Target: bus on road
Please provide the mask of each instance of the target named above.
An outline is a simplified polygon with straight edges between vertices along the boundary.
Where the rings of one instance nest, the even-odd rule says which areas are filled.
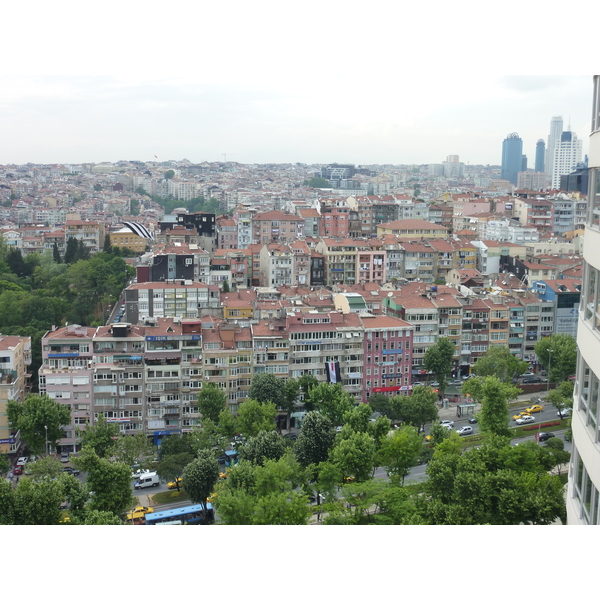
[[[199,504],[146,514],[144,522],[148,525],[164,524],[178,521],[182,524],[211,524],[214,520],[214,510],[211,503],[207,503],[206,508],[207,518],[203,520],[203,506]]]

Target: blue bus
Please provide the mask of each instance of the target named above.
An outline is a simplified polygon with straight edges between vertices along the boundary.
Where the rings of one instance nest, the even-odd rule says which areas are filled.
[[[214,510],[211,503],[207,503],[206,510],[207,518],[203,520],[203,508],[200,504],[152,513],[145,514],[145,521],[146,525],[164,524],[178,521],[178,524],[209,524],[214,521]]]

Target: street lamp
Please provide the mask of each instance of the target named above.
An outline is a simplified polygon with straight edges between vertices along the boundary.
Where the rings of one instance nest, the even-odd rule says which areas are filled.
[[[44,425],[45,431],[46,443],[45,441],[46,447],[46,456],[50,455],[49,454],[48,449],[48,429],[47,425]]]
[[[547,393],[549,392],[550,380],[550,379],[551,358],[553,350],[549,348],[548,347],[549,358],[548,362],[547,383]]]

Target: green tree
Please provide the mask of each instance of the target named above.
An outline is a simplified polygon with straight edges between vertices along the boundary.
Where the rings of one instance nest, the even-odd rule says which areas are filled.
[[[53,245],[53,259],[56,264],[60,264],[62,263],[62,259],[56,241]]]
[[[353,431],[364,432],[368,431],[372,410],[369,404],[365,404],[361,403],[345,413],[344,413],[343,418],[344,424],[349,426]]]
[[[6,259],[7,264],[11,271],[13,273],[19,277],[25,277],[28,275],[26,265],[22,255],[20,249],[11,248]]]
[[[515,357],[507,346],[501,346],[497,345],[491,347],[482,357],[478,358],[474,368],[476,375],[482,377],[491,376],[495,376],[503,382],[512,382],[513,379],[528,371],[528,363]]]
[[[225,409],[227,404],[227,397],[224,391],[219,388],[215,383],[209,383],[200,390],[197,397],[198,401],[198,409],[203,418],[207,418],[216,423],[218,421],[220,412]]]
[[[59,478],[63,471],[63,466],[57,459],[51,456],[47,456],[27,464],[26,470],[30,478],[35,481],[45,479],[45,478],[52,479]]]
[[[566,380],[576,372],[577,360],[577,346],[575,338],[568,334],[555,334],[550,336],[542,338],[535,346],[535,352],[538,358],[539,363],[548,373],[549,383],[557,383]]]
[[[7,473],[10,467],[10,462],[8,456],[4,453],[0,452],[0,477]]]
[[[327,417],[328,417],[334,426],[340,426],[343,422],[344,414],[351,410],[354,405],[354,398],[349,393],[344,391],[341,384],[332,384],[323,382],[310,387],[309,391],[309,395],[311,410],[318,410]]]
[[[111,243],[110,235],[106,234],[104,238],[103,248],[103,252],[110,253],[112,248]]]
[[[115,423],[108,423],[103,415],[100,414],[95,424],[90,426],[89,422],[84,429],[80,431],[82,447],[88,447],[94,450],[98,457],[103,458],[112,456],[119,436],[119,425]]]
[[[172,179],[175,175],[175,171],[170,169],[165,172],[164,177],[166,179]]]
[[[230,288],[229,283],[227,279],[224,279],[223,282],[221,291],[224,293],[228,293],[230,292]]]
[[[182,477],[185,467],[194,459],[194,455],[187,453],[181,453],[183,454],[168,455],[164,460],[160,461],[156,469],[156,472],[163,481],[173,480],[176,484],[178,493],[180,490],[179,478]]]
[[[90,510],[85,513],[83,521],[76,524],[89,525],[121,525],[121,519],[116,515],[112,513],[107,511]]]
[[[422,450],[423,442],[422,437],[416,428],[408,426],[400,428],[385,438],[382,442],[378,460],[381,465],[385,468],[392,482],[404,481],[405,476],[409,473],[411,468],[417,464],[417,458]]]
[[[237,419],[230,410],[224,409],[219,413],[218,424],[221,433],[225,438],[229,438],[233,437],[237,430]]]
[[[154,447],[151,441],[143,431],[139,431],[132,435],[128,434],[120,435],[116,441],[113,451],[113,455],[116,460],[132,467],[136,465],[147,467],[149,463],[154,456]]]
[[[19,481],[14,497],[14,509],[15,525],[57,525],[61,518],[61,504],[65,497],[63,484],[59,479],[53,480],[47,478],[37,481],[24,477]]]
[[[453,357],[455,350],[455,346],[447,337],[441,337],[436,344],[428,349],[425,354],[423,360],[424,368],[433,373],[439,385],[439,396],[443,397],[446,386],[446,380],[451,374],[453,363]]]
[[[331,183],[327,179],[320,177],[314,177],[304,181],[304,185],[316,188],[332,188]]]
[[[562,439],[557,437],[553,437],[547,440],[544,450],[549,454],[549,462],[552,469],[556,468],[558,476],[561,474],[561,467],[570,461],[571,454],[564,449],[564,443]]]
[[[317,411],[310,411],[305,416],[302,422],[299,435],[294,446],[294,453],[300,465],[306,468],[312,465],[318,464],[327,460],[329,451],[333,444],[335,437],[335,433],[331,421],[325,416]]]
[[[269,431],[275,429],[275,418],[277,414],[276,406],[271,402],[261,403],[253,399],[247,399],[239,408],[237,422],[239,430],[248,437],[255,437],[261,430]]]
[[[184,489],[189,495],[191,500],[196,504],[201,504],[203,508],[203,512],[206,518],[206,509],[207,499],[213,491],[219,476],[219,465],[213,453],[209,450],[201,450],[196,458],[185,467],[183,473],[183,485]]]
[[[332,450],[330,456],[330,460],[340,471],[344,478],[355,477],[357,482],[365,481],[371,478],[375,460],[375,444],[373,439],[369,434],[360,432],[355,432],[347,438],[340,441]]]
[[[301,479],[301,468],[288,452],[286,455],[277,461],[267,460],[262,466],[247,462],[240,462],[236,469],[232,469],[227,480],[217,485],[218,495],[214,502],[222,523],[236,525],[294,525],[306,524],[311,513],[311,509],[305,495],[296,491]]]
[[[443,427],[441,424],[437,423],[436,424],[432,424],[429,431],[429,435],[431,436],[431,444],[435,447],[442,442],[450,437],[451,431],[447,427]]]
[[[572,407],[573,403],[573,397],[574,387],[573,382],[567,381],[561,383],[557,388],[549,391],[548,395],[548,399],[557,410],[559,413],[561,420],[564,418],[563,409]]]
[[[376,393],[369,396],[368,402],[373,412],[378,412],[382,415],[392,419],[394,418],[394,414],[391,408],[390,403],[390,398],[386,394],[380,393]]]
[[[62,427],[71,423],[70,407],[58,403],[45,394],[41,395],[29,394],[22,403],[10,399],[7,404],[7,415],[12,428],[21,432],[21,438],[25,441],[32,453],[41,454],[45,449],[46,438],[50,445],[56,447],[56,442],[63,437]]]
[[[102,190],[102,186],[99,184],[94,184],[93,186],[93,190],[97,192],[101,191]]]
[[[106,458],[100,458],[93,449],[83,447],[78,457],[72,459],[73,464],[81,470],[87,472],[87,484],[92,494],[90,504],[91,510],[106,511],[119,515],[131,506],[133,500],[131,470],[129,466],[123,463],[113,462]]]
[[[293,378],[285,380],[285,381],[283,398],[276,407],[285,412],[286,416],[286,429],[290,430],[290,424],[291,414],[294,412],[301,388],[300,380]]]
[[[267,460],[271,460],[278,461],[285,453],[286,449],[286,445],[284,441],[276,431],[261,431],[256,436],[249,439],[240,449],[239,454],[241,459],[247,460],[255,464],[262,465]]]
[[[219,425],[208,419],[203,419],[201,427],[194,428],[191,433],[186,435],[191,439],[191,445],[194,455],[198,455],[201,450],[209,450],[216,456],[223,452],[229,441],[223,434],[222,430]]]
[[[509,414],[508,401],[518,397],[519,389],[511,384],[503,382],[496,377],[476,377],[469,380],[463,385],[463,392],[468,394],[474,399],[481,402],[481,410],[478,415],[479,430],[484,433],[491,433],[502,436],[511,437],[509,426]]]
[[[78,242],[76,238],[70,237],[67,241],[64,259],[65,264],[71,264],[76,261],[76,257],[78,246]]]
[[[158,457],[161,461],[168,456],[185,453],[189,453],[195,455],[195,451],[193,445],[193,438],[190,434],[182,435],[176,435],[172,434],[162,438],[158,451]]]
[[[248,393],[248,397],[261,403],[262,404],[270,402],[276,406],[281,406],[285,401],[285,380],[277,377],[271,373],[259,373],[254,375]]]
[[[390,404],[398,419],[409,425],[415,426],[420,432],[426,423],[435,421],[438,415],[437,400],[437,396],[432,388],[425,386],[419,386],[413,389],[411,396],[396,396],[390,399]]]

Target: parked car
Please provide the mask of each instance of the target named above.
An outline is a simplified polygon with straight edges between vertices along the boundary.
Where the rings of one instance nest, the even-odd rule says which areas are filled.
[[[24,465],[18,465],[18,464],[14,467],[13,472],[13,474],[16,475],[21,475],[23,472]]]
[[[523,424],[530,423],[535,421],[535,417],[531,415],[525,415],[516,420],[516,424],[520,425]]]
[[[570,416],[571,412],[571,409],[567,407],[565,407],[557,412],[557,416],[562,417],[566,417]]]
[[[556,436],[555,435],[555,434],[551,432],[541,432],[539,435],[538,441],[541,442],[547,441],[549,439]]]
[[[81,472],[77,469],[75,469],[71,467],[64,467],[62,471],[72,475],[77,475]]]
[[[60,461],[64,463],[68,462],[70,457],[70,454],[67,452],[62,452],[61,455]]]
[[[530,407],[525,409],[525,413],[526,412],[529,414],[538,412],[542,412],[544,410],[543,406],[536,404],[535,404]]]
[[[459,436],[469,435],[474,433],[474,429],[470,426],[464,426],[457,431],[457,432]]]
[[[156,487],[160,485],[160,481],[158,476],[156,472],[150,472],[142,475],[134,481],[134,489],[142,489],[148,487]]]
[[[452,428],[454,425],[454,421],[450,420],[442,420],[439,424],[445,427]]]
[[[283,436],[286,439],[292,440],[296,440],[298,438],[298,434],[296,433],[290,432],[292,433],[288,433]]]
[[[544,380],[540,377],[534,376],[526,376],[525,378],[524,376],[522,383],[525,384],[533,384],[542,383],[543,381]]]
[[[177,478],[173,481],[169,481],[167,484],[168,489],[177,489],[178,485],[181,489],[182,482],[182,478],[180,477],[178,478]]]
[[[474,415],[469,418],[469,423],[473,424],[478,422],[477,416]]]
[[[16,464],[20,466],[24,466],[28,461],[28,457],[24,456],[18,459]]]

